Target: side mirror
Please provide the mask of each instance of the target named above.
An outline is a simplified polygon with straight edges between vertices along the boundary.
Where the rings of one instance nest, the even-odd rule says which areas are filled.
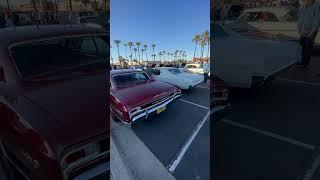
[[[5,76],[4,69],[1,65],[0,68],[0,81],[5,82],[6,82]]]

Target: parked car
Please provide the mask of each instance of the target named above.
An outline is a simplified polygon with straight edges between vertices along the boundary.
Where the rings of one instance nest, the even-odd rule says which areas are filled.
[[[193,63],[195,64],[186,64],[184,68],[185,68],[194,73],[200,74],[204,74],[203,64]]]
[[[298,42],[299,38],[299,34],[297,29],[298,25],[297,26],[298,16],[298,9],[294,7],[290,6],[286,6],[284,7],[274,7],[254,8],[245,10],[242,14],[237,21],[232,22],[229,26],[231,28],[233,27],[238,29],[242,29],[246,30],[247,29],[254,28],[260,31],[268,33],[287,40],[292,41]],[[320,39],[319,34],[315,40],[315,45],[318,49],[320,45]]]
[[[0,30],[0,133],[0,169],[6,169],[0,173],[0,179],[61,180],[92,178],[102,177],[106,178],[110,176],[109,165],[110,160],[109,147],[109,131],[108,112],[105,108],[107,87],[103,82],[106,78],[106,63],[109,55],[109,35],[100,29],[74,25],[70,26],[58,25],[43,25],[38,26],[29,26],[10,28]]]
[[[262,85],[268,80],[272,79],[280,73],[299,61],[301,56],[301,46],[296,43],[279,39],[268,38],[257,36],[244,36],[220,24],[214,23],[213,26],[214,47],[215,60],[212,62],[215,69],[213,73],[225,81],[229,86],[247,88]]]
[[[216,76],[212,75],[214,76],[211,76],[212,81],[210,89],[211,89],[210,93],[211,93],[210,97],[211,97],[210,105],[214,120],[216,121],[219,120],[225,116],[230,112],[231,108],[231,106],[229,100],[229,91],[225,82]]]
[[[179,87],[180,88],[186,90],[192,89],[193,88],[199,84],[204,81],[204,77],[202,75],[190,73],[185,72],[178,68],[168,67],[158,67],[152,69],[152,74],[154,79],[157,80],[169,83]]]
[[[176,99],[181,96],[181,89],[173,85],[163,82],[152,79],[147,73],[141,70],[125,69],[121,70],[110,70],[110,81],[111,85],[110,92],[110,106],[112,117],[116,120],[120,120],[125,123],[130,123],[134,122],[138,120],[147,119],[151,115],[155,114],[159,114],[167,108],[168,104],[172,102]]]

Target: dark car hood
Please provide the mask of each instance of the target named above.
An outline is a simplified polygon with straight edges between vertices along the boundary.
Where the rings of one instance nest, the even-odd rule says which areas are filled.
[[[83,77],[53,84],[38,88],[34,88],[25,92],[24,97],[28,99],[39,109],[49,115],[47,119],[42,120],[45,126],[52,126],[52,132],[43,132],[47,138],[53,140],[53,146],[59,146],[57,148],[65,148],[80,142],[109,132],[109,126],[107,106],[107,95],[108,95],[105,74],[98,75],[94,75],[89,77]]]
[[[117,93],[121,96],[123,101],[125,101],[125,105],[126,105],[130,108],[139,105],[152,101],[155,99],[159,99],[171,93],[173,93],[176,88],[175,86],[164,82],[154,80],[144,83],[136,84],[136,85],[128,87],[117,89]]]

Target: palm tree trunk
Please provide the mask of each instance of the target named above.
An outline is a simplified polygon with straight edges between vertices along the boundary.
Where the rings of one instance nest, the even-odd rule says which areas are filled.
[[[119,60],[120,58],[119,45],[117,43],[118,55]]]
[[[192,58],[195,58],[196,53],[197,43],[196,43],[194,51],[194,57]]]
[[[130,59],[132,65],[132,49],[130,45],[130,52],[131,54]]]
[[[210,45],[210,43],[208,43],[208,44],[207,57],[209,58]]]

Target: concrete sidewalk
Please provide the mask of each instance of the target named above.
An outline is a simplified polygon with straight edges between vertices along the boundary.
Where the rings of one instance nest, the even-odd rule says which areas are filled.
[[[164,166],[145,145],[135,134],[131,129],[131,128],[121,123],[117,123],[111,120],[111,138],[110,142],[111,146],[111,168],[112,178],[115,180],[175,180],[175,179]]]

